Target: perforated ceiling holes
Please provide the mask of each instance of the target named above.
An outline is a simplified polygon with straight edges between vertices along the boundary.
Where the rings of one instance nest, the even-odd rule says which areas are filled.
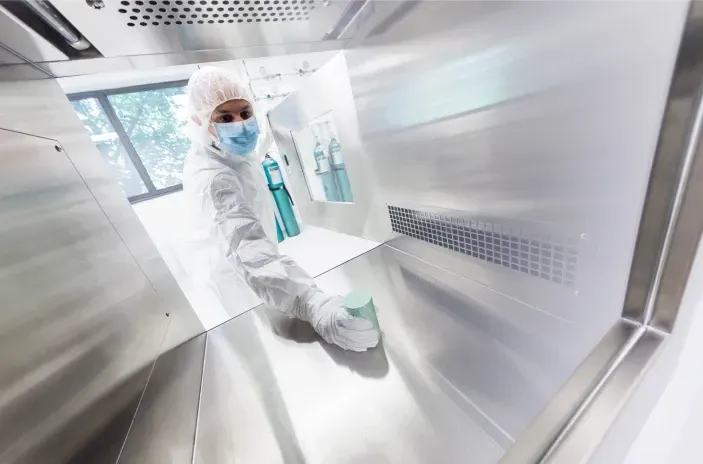
[[[482,221],[459,218],[388,205],[388,208],[393,231],[453,250],[478,259],[569,287],[575,287],[579,256],[578,239],[531,232],[521,228]]]
[[[126,16],[128,20],[127,25],[131,27],[140,26],[161,26],[203,24],[248,23],[302,21],[310,19],[310,11],[314,10],[316,0],[120,0],[118,8],[118,12]]]

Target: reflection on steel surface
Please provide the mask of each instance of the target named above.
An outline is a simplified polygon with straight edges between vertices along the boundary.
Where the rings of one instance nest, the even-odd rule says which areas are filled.
[[[464,276],[551,313],[579,320],[582,335],[598,340],[620,316],[642,204],[686,10],[687,2],[427,2],[419,2],[366,38],[359,48],[345,50],[363,150],[371,162],[385,205],[409,204],[469,212],[473,216],[511,219],[558,229],[552,235],[576,238],[585,233],[598,239],[595,248],[590,240],[578,254],[578,277],[572,288],[541,278],[527,278],[524,272],[506,272],[505,266],[488,266],[474,259],[419,240],[402,240],[396,245],[413,254],[424,247],[422,258],[443,267],[447,253],[464,262],[452,269]]]
[[[206,333],[162,354],[158,357],[131,427],[129,435],[121,451],[119,463],[124,464],[152,463],[167,462],[171,464],[191,464],[195,435],[197,413],[205,348]]]
[[[307,324],[261,306],[211,331],[208,335],[200,417],[195,455],[198,463],[260,462],[353,463],[402,463],[453,462],[494,463],[562,385],[591,348],[568,343],[576,328],[571,324],[525,306],[474,283],[383,245],[315,279],[325,291],[342,294],[358,288],[372,293],[383,335],[383,345],[366,353],[350,353],[322,342]]]
[[[52,140],[0,129],[0,161],[0,351],[0,462],[47,463],[68,461],[75,456],[96,456],[106,462],[115,457],[115,447],[106,445],[101,453],[89,442],[107,434],[110,444],[121,444],[145,381],[144,371],[148,371],[161,345],[168,322],[158,295],[100,207],[60,145]]]

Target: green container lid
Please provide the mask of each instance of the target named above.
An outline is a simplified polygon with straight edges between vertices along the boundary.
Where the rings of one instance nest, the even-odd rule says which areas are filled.
[[[347,294],[344,298],[343,303],[349,314],[355,317],[363,318],[371,321],[376,329],[379,329],[379,326],[373,301],[372,296],[366,292],[354,291]]]

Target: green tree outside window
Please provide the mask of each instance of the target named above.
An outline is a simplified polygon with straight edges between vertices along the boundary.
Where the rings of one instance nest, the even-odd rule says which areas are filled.
[[[157,190],[181,184],[183,165],[190,143],[185,131],[186,119],[184,112],[185,87],[173,87],[160,89],[109,95],[108,99],[123,127]]]

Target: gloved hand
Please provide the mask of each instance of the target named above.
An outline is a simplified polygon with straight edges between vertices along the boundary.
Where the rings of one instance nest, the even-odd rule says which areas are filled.
[[[317,289],[304,303],[303,314],[299,314],[300,318],[309,322],[317,333],[328,343],[335,344],[346,350],[361,352],[376,346],[379,341],[379,334],[370,321],[352,316],[346,311],[341,297],[328,295]]]

